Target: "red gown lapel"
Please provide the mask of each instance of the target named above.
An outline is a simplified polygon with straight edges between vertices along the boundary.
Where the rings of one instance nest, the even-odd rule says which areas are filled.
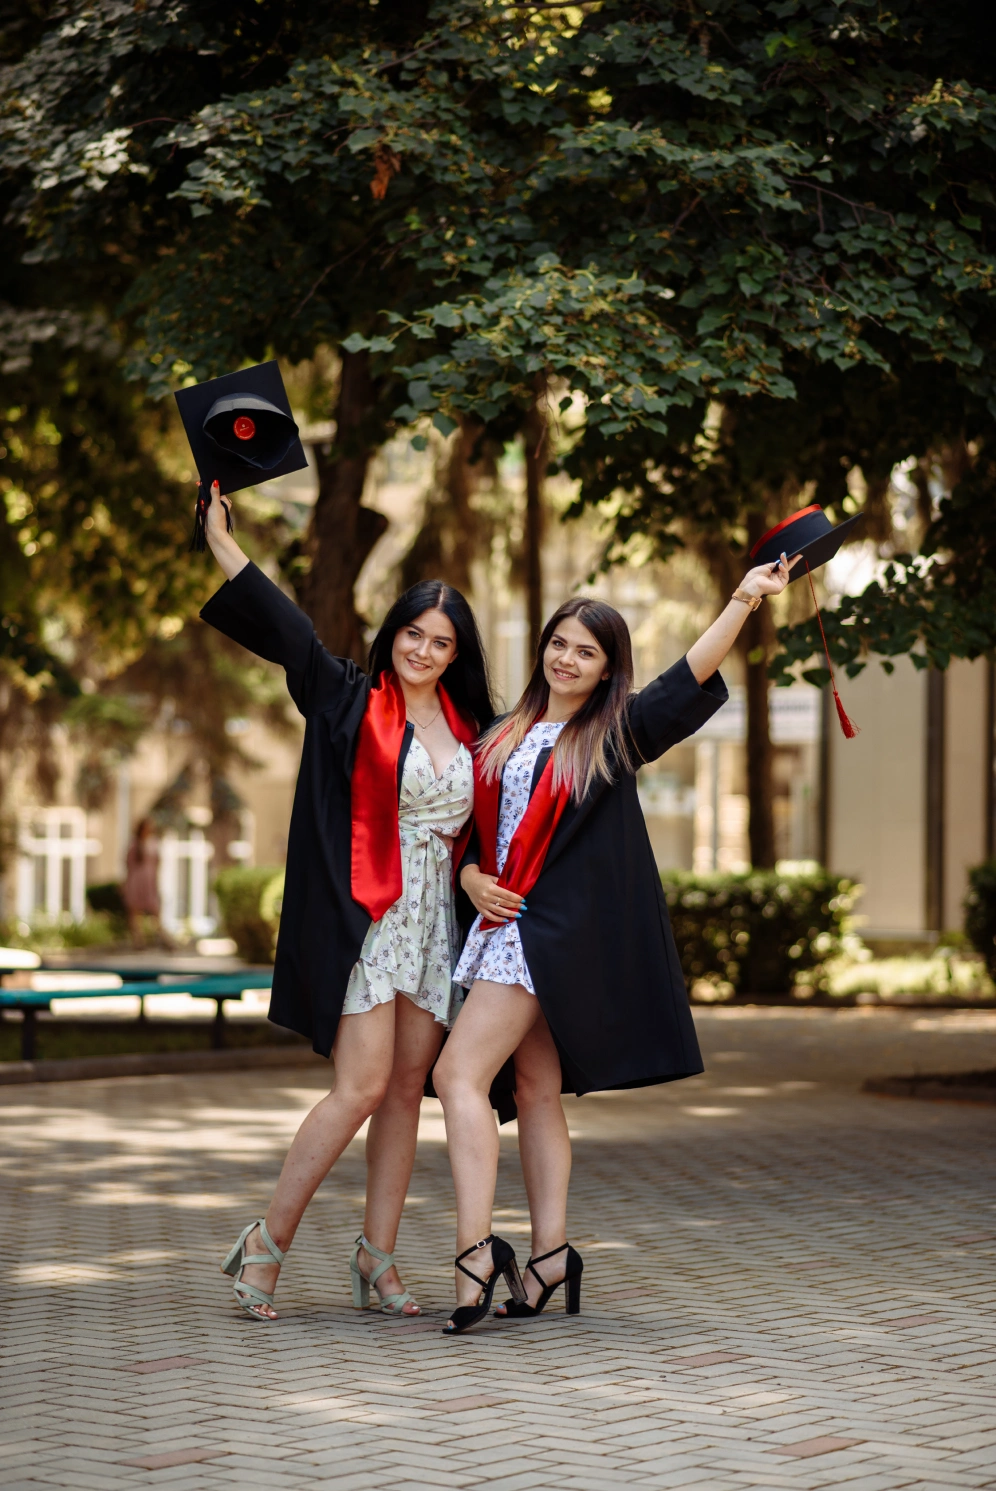
[[[540,875],[556,828],[570,799],[570,786],[563,783],[556,793],[553,788],[554,759],[551,754],[512,839],[504,867],[498,878],[499,884],[526,898]],[[500,780],[485,781],[475,761],[475,819],[479,836],[482,873],[497,874],[497,834],[500,791]],[[502,924],[482,918],[482,927],[489,929]]]
[[[398,815],[397,767],[406,725],[406,710],[403,692],[394,672],[383,674],[371,690],[359,731],[351,782],[351,894],[376,922],[403,893],[402,870]],[[468,747],[476,738],[478,732],[473,722],[454,705],[441,685],[437,688],[444,715],[455,737]],[[457,864],[470,831],[469,821],[453,853]]]

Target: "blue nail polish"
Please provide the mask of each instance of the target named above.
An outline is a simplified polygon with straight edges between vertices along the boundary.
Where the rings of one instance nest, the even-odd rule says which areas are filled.
[[[522,915],[521,911],[520,913],[516,913],[515,919],[521,919]]]

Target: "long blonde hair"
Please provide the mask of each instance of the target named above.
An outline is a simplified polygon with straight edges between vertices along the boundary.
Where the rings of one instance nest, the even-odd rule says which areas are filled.
[[[566,722],[553,750],[553,787],[556,792],[566,783],[575,801],[580,802],[596,782],[613,783],[617,769],[632,770],[626,704],[633,685],[632,649],[628,626],[619,612],[602,601],[576,596],[559,607],[544,628],[538,644],[533,672],[521,698],[509,715],[492,725],[481,737],[477,749],[485,781],[499,780],[508,760],[546,710],[550,692],[543,666],[544,655],[551,639],[565,619],[572,616],[587,628],[606,654],[609,677],[599,683],[578,711]]]

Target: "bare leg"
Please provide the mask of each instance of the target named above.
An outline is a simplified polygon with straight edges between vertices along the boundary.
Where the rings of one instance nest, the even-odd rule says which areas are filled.
[[[292,1241],[308,1203],[338,1157],[383,1098],[389,1080],[394,1053],[394,1003],[377,1006],[361,1014],[342,1016],[333,1048],[335,1082],[332,1091],[315,1106],[302,1123],[289,1149],[265,1220],[270,1234],[279,1249],[286,1251]],[[252,1265],[243,1275],[246,1282],[271,1294],[278,1274],[276,1265]],[[257,1229],[247,1239],[246,1252],[265,1252]],[[258,1305],[258,1313],[276,1319],[276,1312],[266,1305]]]
[[[529,1205],[532,1229],[531,1257],[539,1258],[565,1243],[567,1198],[572,1156],[566,1120],[561,1101],[561,1063],[546,1020],[541,1014],[514,1053],[520,1158]],[[553,1283],[564,1276],[567,1251],[536,1267],[545,1283]],[[542,1287],[531,1270],[522,1274],[530,1305],[536,1303]]]
[[[489,1099],[490,1084],[505,1061],[515,1051],[540,1014],[538,1000],[521,986],[479,981],[473,985],[434,1072],[434,1083],[444,1108],[448,1146],[457,1204],[457,1254],[490,1234],[499,1147],[498,1134]],[[479,1291],[473,1280],[456,1270],[457,1304],[475,1304]],[[486,1279],[492,1266],[489,1247],[465,1261],[473,1272]]]
[[[415,1158],[420,1106],[427,1074],[439,1053],[444,1029],[431,1014],[400,993],[395,998],[395,1035],[393,1068],[385,1097],[371,1119],[366,1140],[367,1184],[363,1235],[382,1252],[393,1252]],[[379,1277],[375,1287],[381,1296],[403,1292],[403,1288],[398,1272],[393,1266]],[[369,1275],[377,1262],[361,1248],[357,1261],[362,1273]],[[419,1315],[419,1306],[411,1300],[402,1308],[405,1315]]]

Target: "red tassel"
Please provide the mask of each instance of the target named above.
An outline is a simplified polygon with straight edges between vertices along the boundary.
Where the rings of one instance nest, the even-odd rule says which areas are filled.
[[[841,728],[845,738],[853,738],[861,731],[851,720],[844,707],[837,691],[833,670],[811,573],[808,563],[804,560],[816,611],[817,618],[831,679],[832,691]]]
[[[840,698],[835,685],[833,685],[833,695],[839,720],[844,736],[849,739],[855,737],[860,731],[849,718]]]

